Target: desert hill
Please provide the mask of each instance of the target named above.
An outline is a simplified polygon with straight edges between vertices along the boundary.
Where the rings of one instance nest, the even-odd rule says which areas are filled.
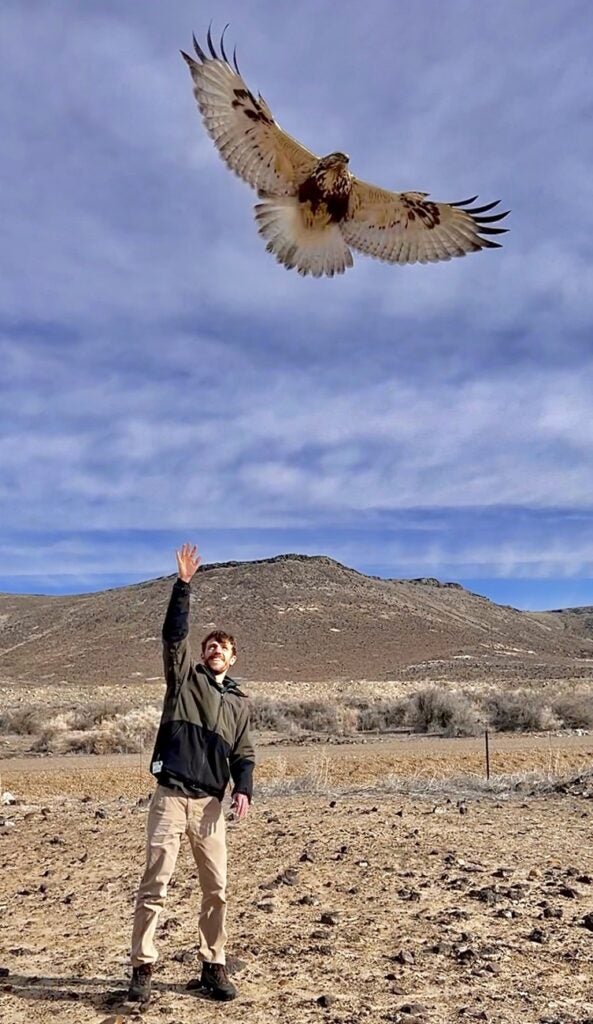
[[[510,672],[548,678],[590,676],[593,669],[593,613],[591,609],[531,614],[494,603],[459,586],[431,579],[393,580],[366,576],[327,557],[287,554],[259,561],[218,563],[201,567],[192,587],[192,642],[197,653],[200,639],[213,626],[235,633],[239,648],[236,676],[256,680],[384,679],[441,677],[467,679]],[[154,680],[161,675],[160,630],[174,576],[96,593],[63,597],[0,594],[0,679],[11,681],[102,683]]]

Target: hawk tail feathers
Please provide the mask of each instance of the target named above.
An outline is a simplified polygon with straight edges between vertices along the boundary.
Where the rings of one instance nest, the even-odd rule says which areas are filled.
[[[352,255],[337,224],[333,223],[312,224],[308,226],[303,219],[301,205],[296,197],[271,197],[255,206],[255,218],[259,232],[267,242],[266,250],[275,256],[276,260],[288,269],[296,268],[300,275],[318,277],[340,274],[353,265]]]

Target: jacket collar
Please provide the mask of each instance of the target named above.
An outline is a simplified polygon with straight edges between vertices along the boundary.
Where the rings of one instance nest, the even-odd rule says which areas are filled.
[[[220,692],[232,692],[243,697],[247,697],[247,694],[240,690],[236,681],[227,674],[222,683],[218,683],[208,666],[201,662],[200,662],[198,667],[207,677],[210,683]]]

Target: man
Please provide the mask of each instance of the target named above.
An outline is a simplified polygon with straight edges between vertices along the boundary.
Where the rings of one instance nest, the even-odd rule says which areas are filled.
[[[201,563],[196,547],[186,543],[176,554],[178,571],[163,626],[164,667],[166,686],[164,705],[150,769],[158,782],[148,814],[146,867],[138,892],[133,926],[131,959],[133,971],[128,1000],[149,1003],[152,967],[158,956],[153,942],[158,920],[177,858],[182,835],[187,832],[198,871],[202,897],[198,926],[202,978],[189,983],[189,987],[202,987],[216,999],[229,1000],[237,995],[225,969],[226,859],[225,823],[221,802],[231,775],[233,782],[231,807],[237,820],[245,818],[251,800],[254,753],[249,733],[249,712],[246,697],[227,673],[237,659],[234,637],[217,630],[203,639],[200,664],[192,661],[188,637],[190,583]]]

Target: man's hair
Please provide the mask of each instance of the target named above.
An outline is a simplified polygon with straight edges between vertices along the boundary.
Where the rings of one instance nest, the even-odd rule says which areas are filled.
[[[232,648],[232,653],[236,658],[237,652],[236,643],[233,636],[221,630],[213,630],[202,641],[201,646],[202,654],[204,654],[208,642],[213,639],[217,641],[221,644],[227,644]]]

